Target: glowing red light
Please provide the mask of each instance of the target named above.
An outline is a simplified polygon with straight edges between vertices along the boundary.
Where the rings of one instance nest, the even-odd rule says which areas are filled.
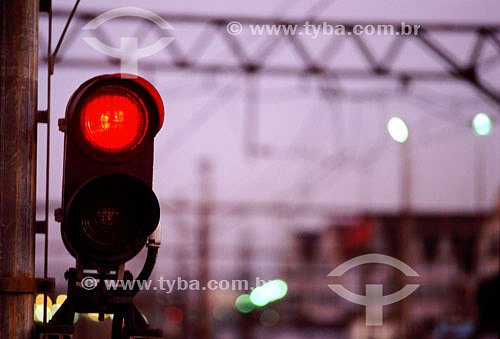
[[[183,319],[183,311],[179,308],[175,306],[170,306],[165,309],[164,313],[166,320],[170,322],[171,323],[176,324],[180,323]]]
[[[134,93],[125,88],[118,86],[107,86],[101,88],[90,95],[86,98],[83,104],[81,113],[80,124],[82,131],[84,137],[90,145],[104,152],[111,153],[125,152],[134,149],[142,140],[146,132],[148,124],[148,116],[144,104],[140,98]]]

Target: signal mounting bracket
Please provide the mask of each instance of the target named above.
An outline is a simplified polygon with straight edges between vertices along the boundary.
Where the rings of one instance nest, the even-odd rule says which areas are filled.
[[[133,339],[137,338],[146,339],[157,339],[162,338],[162,331],[157,329],[150,329],[140,312],[135,305],[133,301],[134,294],[132,290],[124,288],[118,288],[115,290],[108,290],[105,285],[104,280],[118,280],[119,271],[122,272],[124,281],[133,281],[132,274],[128,271],[123,271],[123,266],[114,274],[91,273],[85,273],[85,278],[94,279],[99,279],[99,283],[93,288],[85,288],[81,286],[77,286],[77,269],[71,268],[66,272],[65,276],[68,281],[68,297],[48,324],[37,324],[36,331],[38,339],[52,338],[60,338],[69,339],[73,337],[74,329],[73,322],[75,313],[99,313],[99,320],[104,320],[104,314],[113,314],[112,339]]]

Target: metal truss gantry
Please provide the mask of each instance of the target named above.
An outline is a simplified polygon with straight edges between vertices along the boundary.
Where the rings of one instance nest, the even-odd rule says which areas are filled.
[[[148,62],[147,58],[141,59],[140,65],[145,68],[149,67],[157,71],[188,71],[213,74],[220,73],[263,74],[274,76],[318,77],[338,82],[347,79],[387,78],[397,80],[404,86],[413,81],[434,81],[453,80],[467,83],[500,107],[500,89],[485,81],[482,66],[488,66],[488,73],[500,67],[500,24],[421,23],[418,35],[394,35],[381,57],[377,57],[373,47],[365,41],[371,37],[352,34],[328,36],[329,41],[318,54],[303,36],[282,34],[262,36],[262,43],[252,46],[245,45],[243,36],[233,36],[227,32],[226,27],[229,22],[236,21],[244,25],[302,25],[307,21],[310,25],[321,26],[325,22],[333,26],[344,25],[346,32],[352,32],[356,25],[392,25],[397,33],[402,22],[362,22],[335,20],[314,20],[292,21],[275,18],[198,16],[166,14],[159,15],[175,26],[192,26],[198,32],[198,37],[187,47],[176,38],[165,50],[168,55],[163,62]],[[401,70],[394,66],[395,59],[408,47],[407,40],[415,39],[418,53],[427,54],[439,61],[440,69],[431,69],[427,70],[420,68]],[[81,68],[98,68],[116,64],[119,60],[107,57],[107,63],[98,58],[92,59],[70,56],[66,53],[60,53],[55,61],[58,67]],[[359,65],[352,67],[336,67],[333,59],[342,47],[341,40],[351,40],[354,47],[362,57]],[[471,52],[465,45],[463,53],[468,53],[467,61],[463,63],[463,57],[445,47],[439,40],[451,35],[473,36],[474,41]],[[74,23],[65,41],[66,47],[76,38],[82,26],[101,13],[78,10],[74,17]],[[205,61],[203,56],[215,38],[223,42],[232,55],[215,62]],[[292,48],[297,66],[269,64],[269,57],[286,44]],[[53,10],[53,20],[65,20],[70,13],[63,10]],[[493,47],[497,53],[486,58],[483,54],[486,44]],[[147,27],[139,24],[136,36],[141,36]],[[133,17],[122,17],[115,20],[141,21]],[[106,39],[103,27],[97,34]],[[166,31],[156,30],[157,35],[168,35]]]

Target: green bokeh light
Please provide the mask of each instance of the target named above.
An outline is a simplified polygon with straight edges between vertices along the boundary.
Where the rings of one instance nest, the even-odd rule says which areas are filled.
[[[267,282],[266,284],[258,287],[253,290],[250,295],[250,301],[256,306],[261,307],[266,305],[270,300],[269,292],[267,286]]]
[[[398,117],[393,117],[388,121],[387,128],[389,133],[393,140],[399,143],[403,143],[408,139],[409,133],[408,127],[402,119]]]
[[[255,306],[260,307],[264,306],[271,302],[275,301],[282,298],[286,295],[288,288],[287,284],[282,280],[277,279],[277,280],[270,281],[261,286],[258,287],[253,290],[250,295],[250,300]]]
[[[474,116],[474,117],[472,121],[472,125],[474,130],[477,135],[481,136],[485,136],[489,134],[491,132],[493,123],[491,119],[487,114],[483,113],[479,113]]]
[[[271,302],[282,298],[286,295],[288,288],[287,283],[282,280],[277,279],[279,280],[275,280],[268,283],[269,285],[268,290],[269,288],[269,293],[271,298]]]
[[[243,313],[248,313],[252,311],[255,307],[251,301],[250,299],[250,295],[246,294],[242,294],[237,298],[235,302],[235,306],[237,310]]]

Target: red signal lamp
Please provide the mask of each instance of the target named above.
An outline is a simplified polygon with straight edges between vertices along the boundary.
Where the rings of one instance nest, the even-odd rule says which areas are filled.
[[[163,102],[157,90],[146,80],[140,77],[123,77],[119,74],[96,76],[82,84],[70,98],[66,111],[65,147],[63,187],[62,225],[61,229],[62,237],[67,249],[83,267],[109,267],[122,264],[134,257],[145,246],[148,236],[159,226],[160,208],[158,200],[152,189],[154,146],[154,138],[163,124],[164,114]]]
[[[83,104],[80,119],[80,125],[83,136],[88,143],[97,149],[107,153],[117,153],[130,151],[138,145],[143,139],[148,127],[148,115],[143,101],[134,93],[123,87],[109,85],[101,88],[88,96]]]
[[[124,154],[132,154],[143,143],[145,138],[154,137],[163,124],[164,114],[163,104],[160,96],[156,89],[147,81],[141,77],[131,78],[123,78],[121,74],[115,74],[101,76],[91,79],[81,85],[73,95],[68,103],[67,112],[71,112],[67,122],[72,131],[73,137],[83,151],[95,158],[109,162],[116,160],[122,160]]]

